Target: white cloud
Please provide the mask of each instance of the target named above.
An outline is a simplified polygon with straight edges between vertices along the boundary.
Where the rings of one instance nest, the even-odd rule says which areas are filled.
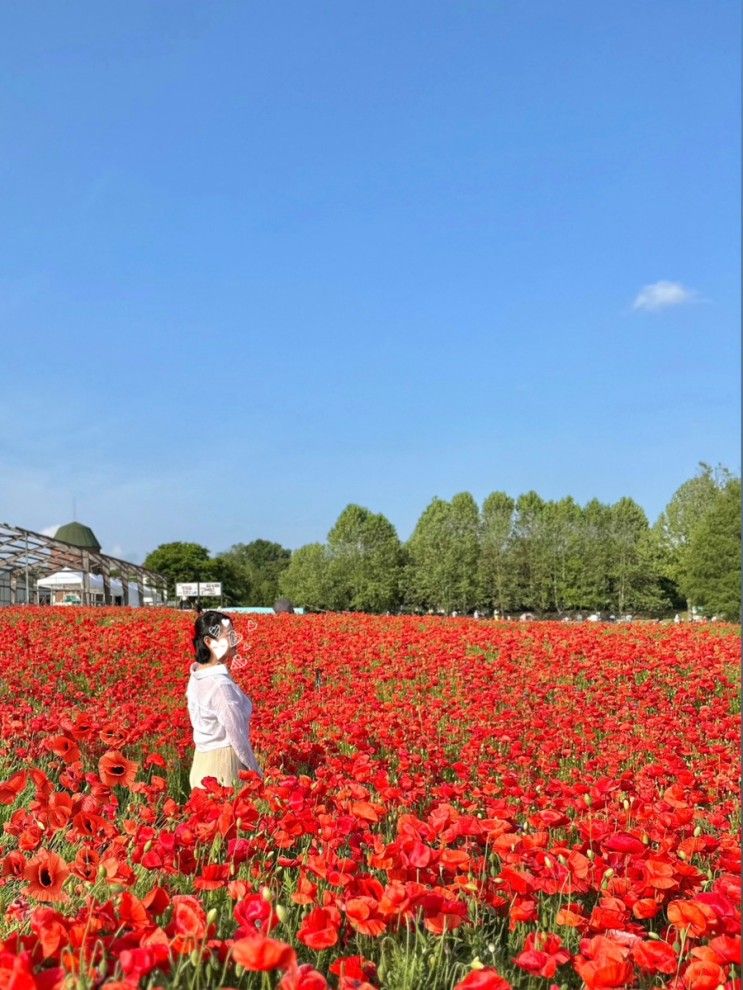
[[[633,310],[655,311],[692,302],[696,297],[696,292],[677,282],[661,280],[654,283],[644,286],[635,298],[633,305]]]
[[[41,530],[41,534],[50,537],[54,537],[57,531],[62,524],[58,523],[44,528]]]

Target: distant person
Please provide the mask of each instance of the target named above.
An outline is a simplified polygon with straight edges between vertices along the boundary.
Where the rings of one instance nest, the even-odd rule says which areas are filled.
[[[239,781],[239,771],[247,769],[264,776],[252,750],[250,739],[251,701],[231,677],[229,666],[236,656],[236,650],[241,638],[234,629],[230,617],[214,609],[198,614],[194,626],[193,644],[197,657],[192,666],[186,694],[189,715],[192,726],[195,751],[189,780],[192,789],[201,786],[205,778],[214,776],[222,786],[235,786]]]
[[[294,607],[291,601],[288,598],[282,597],[275,601],[273,608],[275,614],[280,614],[285,613],[290,614],[294,614]]]

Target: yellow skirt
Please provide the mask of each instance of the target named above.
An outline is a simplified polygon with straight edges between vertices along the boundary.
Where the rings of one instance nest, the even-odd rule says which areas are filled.
[[[205,777],[215,777],[222,786],[235,786],[240,783],[238,775],[241,770],[245,769],[232,747],[228,746],[204,752],[195,751],[189,781],[192,790],[200,786]]]

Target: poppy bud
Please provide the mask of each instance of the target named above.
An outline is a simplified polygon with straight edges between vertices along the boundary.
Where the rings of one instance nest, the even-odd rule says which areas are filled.
[[[586,805],[586,806],[590,806],[592,802],[591,796],[587,793],[586,792],[583,796],[583,800]]]
[[[702,830],[700,825],[697,825],[694,830],[693,832],[693,836],[698,838],[701,834]]]
[[[595,854],[593,850],[589,848],[586,852],[586,857],[591,861],[595,858]]]
[[[241,978],[245,970],[244,966],[238,963],[235,967],[235,973],[238,978]]]
[[[145,853],[149,852],[152,847],[153,843],[153,839],[148,839],[143,848],[143,850]]]
[[[198,967],[200,959],[200,954],[198,950],[194,949],[190,954],[189,958],[190,962],[193,967]]]
[[[626,799],[624,799],[622,803],[624,810],[626,811],[630,809],[630,801]]]
[[[562,865],[566,865],[567,861],[563,854],[558,854],[558,862]]]
[[[207,924],[210,925],[214,923],[218,915],[218,910],[215,906],[208,911],[206,916]]]
[[[644,833],[642,837],[642,841],[644,845],[649,845],[650,843],[650,839],[646,832]]]
[[[679,850],[678,853],[679,858],[683,860],[687,860],[687,856],[686,854],[683,850]]]
[[[485,968],[481,960],[476,956],[471,960],[470,966],[472,970],[480,970]]]
[[[660,935],[653,931],[649,931],[648,933],[647,931],[647,938],[648,938],[652,940],[661,940]]]
[[[260,891],[262,899],[270,904],[273,898],[273,894],[271,890],[268,886],[263,886]]]
[[[102,879],[107,876],[107,871],[105,865],[101,864],[98,869],[97,874],[98,879]]]
[[[604,871],[603,876],[603,877],[608,879],[612,877],[614,874],[614,869],[610,867]]]
[[[281,904],[277,904],[274,909],[277,916],[280,922],[283,924],[288,916],[288,912],[286,907]]]
[[[547,869],[551,869],[553,865],[553,863],[550,857],[549,856],[545,856],[544,860],[544,864]]]

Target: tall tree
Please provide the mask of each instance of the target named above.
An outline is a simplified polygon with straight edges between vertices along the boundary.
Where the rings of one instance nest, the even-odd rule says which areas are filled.
[[[332,593],[329,568],[330,560],[326,547],[320,543],[312,543],[300,547],[292,553],[288,567],[279,575],[279,587],[280,593],[290,598],[295,605],[312,609],[322,610],[335,607],[332,602]]]
[[[732,478],[716,494],[706,513],[692,531],[688,542],[685,571],[682,587],[688,597],[699,605],[709,614],[715,613],[733,621],[740,621],[741,611],[741,480]]]
[[[503,613],[514,606],[512,584],[509,580],[515,501],[503,491],[493,491],[483,502],[480,520],[480,588],[483,604]]]
[[[407,558],[405,581],[407,589],[407,603],[420,608],[448,609],[449,598],[443,553],[447,537],[446,526],[449,510],[448,502],[435,496],[422,513],[406,546]]]
[[[383,514],[375,514],[362,506],[350,504],[343,511],[328,535],[327,547],[330,560],[329,566],[330,580],[335,599],[334,607],[369,612],[381,612],[396,607],[399,601],[401,556],[401,545],[394,527]]]
[[[558,613],[580,606],[578,585],[580,580],[581,562],[580,554],[582,510],[572,497],[568,496],[558,501],[547,502],[544,508],[544,520],[548,550],[548,560],[551,604]]]
[[[449,502],[435,497],[423,512],[408,543],[409,562],[407,573],[410,591],[409,600],[419,607],[468,612],[477,605],[479,561],[479,515],[477,505],[470,493],[459,493]]]
[[[577,596],[580,608],[604,610],[611,608],[611,588],[610,583],[611,555],[610,535],[611,521],[611,512],[609,507],[594,498],[583,507],[580,529],[580,558],[581,562]]]
[[[246,544],[237,543],[218,557],[233,567],[239,578],[241,599],[247,604],[262,606],[272,606],[279,594],[279,579],[282,572],[288,567],[291,555],[291,551],[277,543],[263,539],[257,539]]]
[[[207,548],[197,543],[176,541],[160,545],[146,556],[144,566],[164,576],[167,581],[168,596],[174,599],[176,592],[175,586],[177,582],[193,582],[213,579],[212,563]]]
[[[551,609],[553,603],[550,575],[550,550],[545,501],[533,490],[518,496],[515,505],[515,517],[513,537],[514,593],[519,607],[543,612]]]
[[[680,588],[688,585],[687,577],[689,565],[688,550],[692,533],[701,522],[713,503],[717,494],[733,477],[730,471],[720,464],[715,470],[708,463],[700,462],[698,473],[679,487],[658,519],[655,525],[664,559],[665,574]],[[692,598],[687,598],[687,608],[691,612],[694,603]]]
[[[643,541],[649,528],[648,520],[643,509],[631,498],[623,497],[610,507],[608,516],[609,528],[609,577],[611,592],[611,607],[620,613],[625,613],[630,607],[634,608],[641,590],[650,577],[646,572],[647,559],[643,552]]]
[[[468,491],[454,495],[450,502],[449,515],[449,567],[453,577],[454,608],[463,613],[471,612],[478,605],[480,558],[480,526],[479,511],[476,501]]]

